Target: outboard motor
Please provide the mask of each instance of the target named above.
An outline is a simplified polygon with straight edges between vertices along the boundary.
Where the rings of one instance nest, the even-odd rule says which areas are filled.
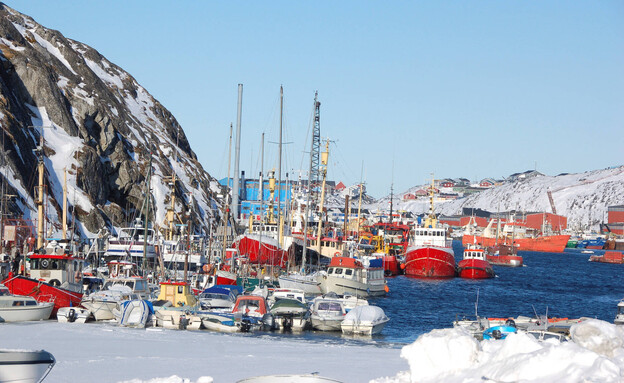
[[[292,331],[293,323],[293,317],[291,316],[284,316],[282,320],[282,329],[285,331]]]
[[[240,331],[245,333],[251,331],[253,325],[249,317],[243,317],[241,320]]]
[[[263,315],[262,320],[263,324],[266,329],[273,330],[275,329],[275,320],[274,316],[270,313],[268,313]]]
[[[73,323],[77,319],[77,315],[75,309],[71,308],[68,313],[67,320],[68,322]]]
[[[516,328],[516,324],[514,320],[512,319],[507,319],[505,323],[506,326],[512,327]]]
[[[497,329],[492,331],[492,337],[497,340],[500,340],[502,337],[502,332],[499,330]]]
[[[187,327],[189,323],[189,319],[185,316],[187,315],[182,315],[181,317],[180,315],[179,328],[181,330],[185,330]]]

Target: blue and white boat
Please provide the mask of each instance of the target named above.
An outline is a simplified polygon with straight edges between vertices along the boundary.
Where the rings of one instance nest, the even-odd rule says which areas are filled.
[[[148,322],[150,315],[154,312],[150,302],[143,300],[128,300],[120,303],[121,316],[119,320],[119,326],[129,327],[144,328]]]
[[[489,328],[483,332],[483,340],[490,339],[505,339],[508,335],[513,333],[517,333],[518,329],[514,326],[503,325],[501,326],[495,326]]]

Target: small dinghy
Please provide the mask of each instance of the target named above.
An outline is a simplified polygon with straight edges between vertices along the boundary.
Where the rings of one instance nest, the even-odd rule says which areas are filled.
[[[45,378],[52,368],[56,361],[52,354],[43,350],[35,351],[13,350],[0,350],[0,382],[41,382]]]
[[[371,335],[380,333],[389,320],[389,319],[381,308],[377,306],[365,305],[367,306],[357,306],[346,314],[341,324],[341,329],[344,334],[354,334]]]
[[[57,318],[58,322],[65,323],[84,323],[93,316],[90,311],[84,308],[78,307],[60,307],[57,312]]]
[[[148,302],[144,300],[131,300],[122,302],[120,306],[122,314],[119,321],[119,326],[129,327],[144,328],[152,311]]]

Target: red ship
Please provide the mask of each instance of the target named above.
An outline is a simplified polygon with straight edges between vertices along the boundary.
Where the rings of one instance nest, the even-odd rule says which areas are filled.
[[[499,244],[499,245],[486,248],[486,259],[490,264],[500,266],[519,267],[523,267],[523,260],[522,256],[516,254],[516,252],[513,246],[506,244]]]
[[[15,275],[11,274],[2,282],[12,294],[33,296],[37,301],[54,301],[52,316],[56,315],[57,310],[62,307],[78,306],[82,299],[82,270],[84,260],[67,253],[66,248],[53,241],[48,246],[44,254],[30,254],[30,269],[28,275]]]
[[[272,265],[282,267],[284,267],[288,256],[287,251],[281,248],[277,240],[269,236],[256,234],[245,234],[236,238],[232,246],[237,249],[239,257],[246,257],[248,262],[253,264]]]
[[[571,235],[551,235],[549,236],[541,236],[533,238],[515,238],[514,241],[515,246],[518,251],[552,252],[557,253],[563,252]],[[492,247],[497,245],[497,238],[492,238],[480,236],[464,235],[462,239],[463,246],[474,242],[475,238],[477,243],[485,247]]]
[[[606,251],[604,255],[594,255],[590,256],[589,261],[596,262],[608,263],[623,264],[624,262],[624,253],[617,251]]]
[[[483,279],[496,277],[494,271],[491,265],[486,258],[486,251],[482,248],[475,245],[469,245],[463,252],[463,260],[458,263],[458,277],[472,279]]]

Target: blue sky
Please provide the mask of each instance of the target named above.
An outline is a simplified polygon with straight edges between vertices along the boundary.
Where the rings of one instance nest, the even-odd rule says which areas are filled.
[[[277,145],[279,130],[279,86],[284,85],[284,139],[285,143],[283,169],[296,178],[300,169],[309,169],[309,141],[314,92],[318,90],[321,103],[321,136],[331,139],[329,178],[349,184],[358,183],[362,172],[370,194],[377,197],[389,194],[392,183],[396,193],[428,181],[432,172],[438,178],[503,178],[510,174],[535,168],[548,175],[599,169],[624,164],[624,2],[618,1],[471,1],[317,1],[311,2],[295,1],[61,1],[25,0],[5,2],[11,7],[34,18],[39,23],[89,45],[131,74],[178,119],[204,168],[218,179],[226,175],[229,123],[236,123],[237,83],[244,84],[240,168],[255,177],[260,169],[260,143],[262,131],[266,134],[264,169],[277,168]]]

